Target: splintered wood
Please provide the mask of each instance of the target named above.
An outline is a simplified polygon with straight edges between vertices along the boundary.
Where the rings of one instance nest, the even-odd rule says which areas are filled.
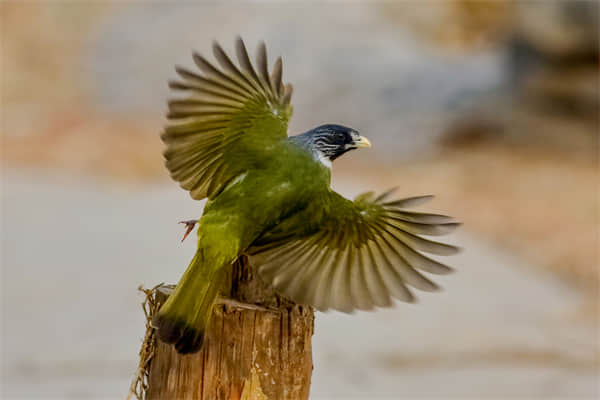
[[[145,398],[150,400],[175,399],[271,400],[282,399],[291,400],[308,399],[312,367],[311,339],[313,332],[314,313],[310,307],[297,305],[279,297],[254,277],[248,264],[243,260],[234,265],[231,282],[231,299],[220,300],[214,308],[213,318],[201,351],[195,354],[182,356],[176,352],[173,346],[156,341],[150,366],[149,383]],[[166,298],[165,294],[156,296],[160,305]]]

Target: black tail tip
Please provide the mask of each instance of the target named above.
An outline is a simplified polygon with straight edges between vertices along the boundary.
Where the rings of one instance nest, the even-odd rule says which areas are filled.
[[[196,331],[196,333],[192,335],[188,336],[183,336],[180,340],[175,343],[175,348],[178,353],[183,355],[188,354],[192,354],[197,352],[201,350],[203,344],[204,338],[204,333],[200,331]]]
[[[160,313],[153,319],[153,324],[157,330],[157,335],[160,340],[169,344],[174,344],[176,351],[181,354],[191,354],[199,351],[202,347],[204,337],[204,333],[203,329],[189,325],[185,320]]]

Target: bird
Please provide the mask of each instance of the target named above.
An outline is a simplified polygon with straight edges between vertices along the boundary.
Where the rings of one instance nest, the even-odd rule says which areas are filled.
[[[451,255],[459,251],[458,247],[422,237],[447,234],[460,225],[453,218],[443,215],[408,210],[431,199],[429,195],[391,200],[393,189],[378,195],[369,191],[349,201],[330,187],[332,162],[350,151],[371,147],[370,141],[353,128],[337,124],[321,125],[295,136],[288,136],[288,123],[292,115],[292,85],[282,83],[282,57],[277,58],[270,72],[264,41],[258,44],[254,65],[240,36],[235,41],[236,64],[216,41],[211,44],[217,66],[198,53],[192,53],[197,71],[175,66],[178,80],[169,82],[170,89],[182,94],[168,102],[168,122],[160,136],[166,147],[163,154],[170,176],[196,200],[208,199],[199,220],[182,221],[187,225],[185,236],[197,225],[197,250],[184,274],[153,320],[159,340],[173,345],[178,353],[187,354],[201,350],[215,302],[229,269],[238,258],[247,257],[261,279],[282,296],[300,304],[310,305],[320,311],[335,310],[347,313],[392,306],[395,300],[415,302],[412,288],[434,292],[440,288],[423,273],[447,274],[452,268],[424,254]]]

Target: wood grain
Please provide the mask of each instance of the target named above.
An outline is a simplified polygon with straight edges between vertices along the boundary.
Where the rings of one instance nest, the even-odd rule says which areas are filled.
[[[311,341],[314,325],[314,314],[310,307],[295,304],[278,296],[255,276],[244,258],[233,266],[229,289],[229,297],[221,300],[214,308],[212,320],[202,350],[195,354],[182,356],[176,352],[173,346],[157,341],[150,368],[149,385],[146,395],[146,399],[189,399],[210,400],[215,399],[232,400],[245,399],[288,399],[293,400],[308,399],[312,369],[312,354]],[[163,295],[157,297],[160,304],[167,298]]]

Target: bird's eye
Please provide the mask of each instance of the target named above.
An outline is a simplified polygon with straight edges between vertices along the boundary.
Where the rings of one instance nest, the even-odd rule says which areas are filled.
[[[342,133],[337,133],[336,135],[336,139],[341,140],[345,140],[345,135]]]

